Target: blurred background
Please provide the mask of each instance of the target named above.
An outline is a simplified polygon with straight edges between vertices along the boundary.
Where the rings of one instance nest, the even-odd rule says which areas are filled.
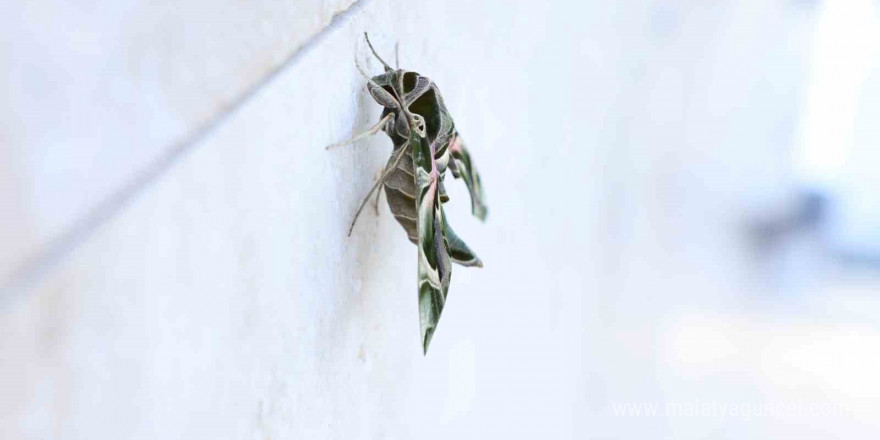
[[[865,438],[880,435],[880,229],[880,2],[873,0],[438,2],[390,0],[75,2],[13,0],[0,6],[0,234],[0,438],[438,438],[488,436],[514,438]],[[435,80],[482,176],[490,209],[485,224],[470,216],[465,185],[449,180],[448,219],[486,264],[484,269],[455,267],[449,300],[427,356],[421,355],[416,298],[416,251],[384,205],[364,213],[350,238],[346,227],[392,147],[383,134],[328,153],[323,147],[362,131],[380,118],[353,61],[356,57],[375,74],[382,71],[360,41],[365,30],[387,60],[399,43],[400,64]]]

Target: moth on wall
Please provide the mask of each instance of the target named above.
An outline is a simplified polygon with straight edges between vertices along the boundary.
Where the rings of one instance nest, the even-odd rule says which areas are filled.
[[[465,266],[482,267],[482,262],[449,225],[442,205],[449,200],[444,187],[445,170],[450,170],[454,178],[464,180],[470,194],[472,214],[484,221],[487,213],[479,176],[446,108],[437,86],[430,79],[415,72],[391,67],[377,54],[365,32],[365,39],[372,53],[385,69],[383,74],[370,78],[356,62],[357,68],[366,79],[369,92],[375,101],[384,107],[379,121],[367,131],[348,140],[326,148],[349,144],[383,130],[391,139],[394,147],[390,159],[359,207],[348,231],[350,236],[358,217],[370,198],[380,187],[384,189],[390,210],[418,249],[418,299],[422,345],[425,355],[435,331],[447,297],[453,262]]]

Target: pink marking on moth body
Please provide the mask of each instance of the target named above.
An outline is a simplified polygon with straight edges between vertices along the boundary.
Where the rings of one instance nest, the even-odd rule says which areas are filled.
[[[460,137],[456,135],[458,134],[453,134],[453,138],[450,142],[450,147],[449,145],[450,152],[460,152],[462,151],[463,143]]]

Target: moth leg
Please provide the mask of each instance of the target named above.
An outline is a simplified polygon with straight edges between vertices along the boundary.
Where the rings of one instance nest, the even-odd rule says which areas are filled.
[[[329,145],[324,149],[328,149],[327,150],[338,147],[351,144],[356,142],[361,139],[374,135],[383,128],[383,127],[387,122],[393,115],[390,113],[365,132],[359,134],[348,140],[341,142]]]
[[[374,191],[376,191],[387,178],[390,174],[397,166],[400,161],[404,156],[406,151],[406,143],[404,146],[400,148],[397,154],[394,158],[394,162],[387,166],[379,179],[375,182],[373,186],[361,203],[352,221],[347,235],[350,236],[352,232],[357,219],[372,195]]]
[[[381,192],[382,191],[377,191],[375,197],[373,206],[375,214],[378,216],[379,214],[379,207],[378,209]]]
[[[382,191],[376,191],[376,195],[375,197],[373,206],[375,214],[379,216],[379,202]],[[382,170],[380,170],[376,172],[375,180],[379,180],[381,178]]]

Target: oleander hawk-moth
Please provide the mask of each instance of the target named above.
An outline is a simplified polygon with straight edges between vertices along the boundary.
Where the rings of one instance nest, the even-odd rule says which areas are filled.
[[[376,52],[365,32],[365,39],[373,54],[384,67],[384,73],[370,78],[356,62],[357,68],[366,79],[369,92],[375,101],[384,107],[379,122],[367,131],[349,140],[329,147],[348,144],[382,130],[391,138],[394,147],[390,159],[358,209],[349,229],[350,235],[358,216],[374,192],[383,186],[391,212],[418,249],[418,301],[422,347],[426,355],[446,300],[450,282],[452,262],[465,266],[482,267],[482,262],[449,225],[442,205],[449,200],[444,187],[445,170],[449,169],[454,177],[463,179],[470,194],[472,214],[484,221],[487,213],[479,176],[446,108],[436,85],[430,79],[415,72],[391,68]]]

